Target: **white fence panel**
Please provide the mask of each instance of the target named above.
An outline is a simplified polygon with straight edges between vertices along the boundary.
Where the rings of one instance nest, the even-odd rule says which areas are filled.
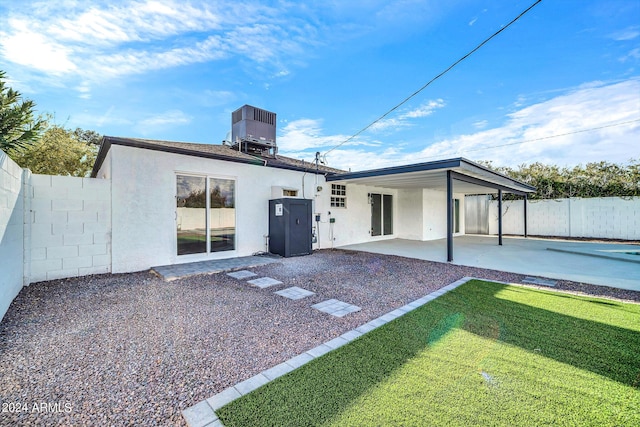
[[[111,272],[111,219],[110,180],[61,176],[54,176],[33,174],[31,181],[33,191],[31,205],[32,232],[30,261],[31,265],[30,282]]]
[[[24,269],[23,263],[24,249],[24,223],[23,176],[25,172],[0,149],[0,320],[4,316],[10,304],[20,291],[23,285]]]
[[[606,198],[579,198],[548,200],[530,200],[527,204],[528,234],[542,236],[577,237],[600,238],[631,240],[640,240],[640,197],[628,198],[608,197]],[[518,201],[503,201],[503,234],[523,235],[523,200]],[[497,234],[498,226],[498,201],[491,201],[489,213],[489,234]]]

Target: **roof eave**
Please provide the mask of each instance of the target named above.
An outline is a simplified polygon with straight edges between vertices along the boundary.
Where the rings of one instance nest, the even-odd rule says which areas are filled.
[[[111,141],[110,143],[109,137],[103,136],[98,152],[96,159],[94,163],[90,177],[92,178],[96,178],[97,174],[101,167],[111,146]]]
[[[270,167],[280,169],[297,171],[325,175],[331,172],[315,170],[310,163],[308,167],[289,165],[282,163],[271,164],[268,158],[264,159],[253,156],[250,158],[245,159],[232,156],[227,156],[215,153],[208,153],[196,150],[191,150],[184,148],[157,145],[152,143],[147,143],[143,141],[116,137],[104,136],[92,172],[90,176],[95,178],[112,144],[113,145],[118,145],[164,152],[198,157],[253,165]]]
[[[448,169],[458,167],[463,159],[461,158],[455,158],[432,162],[412,164],[408,165],[396,166],[386,168],[374,169],[357,172],[352,172],[331,174],[327,176],[327,181],[334,181],[373,177],[391,175],[403,173],[415,172],[442,169]]]
[[[388,176],[397,175],[415,172],[436,171],[457,170],[461,176],[460,172],[466,170],[473,172],[474,168],[485,174],[489,174],[496,182],[489,181],[487,178],[483,179],[475,178],[476,180],[483,181],[485,186],[519,194],[524,194],[536,191],[536,188],[495,171],[464,158],[454,158],[431,162],[406,165],[355,172],[341,173],[331,174],[326,177],[327,181],[345,181]]]

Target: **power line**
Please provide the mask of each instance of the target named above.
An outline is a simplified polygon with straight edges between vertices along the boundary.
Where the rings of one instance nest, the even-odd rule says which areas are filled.
[[[637,119],[590,128],[577,130],[564,133],[515,142],[508,143],[466,150],[463,151],[464,153],[488,150],[508,146],[518,145],[533,142],[550,139],[566,136],[614,127],[625,125],[637,122],[640,122],[640,118]],[[459,152],[451,152],[442,154],[430,156],[413,158],[415,160],[423,160],[436,158],[444,156],[450,156]]]
[[[398,104],[355,134],[340,143],[327,151],[324,156],[348,142],[352,140],[383,119],[422,91],[438,79],[447,73],[461,62],[469,57],[492,39],[512,25],[543,0],[537,0],[530,6],[507,24],[487,38],[474,48],[443,71],[437,75],[412,94],[407,97]]]

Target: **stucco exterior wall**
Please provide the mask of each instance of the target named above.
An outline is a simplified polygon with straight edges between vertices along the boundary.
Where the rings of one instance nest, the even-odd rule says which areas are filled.
[[[339,246],[396,238],[400,238],[412,240],[432,240],[446,238],[447,233],[446,200],[446,192],[423,189],[388,189],[384,188],[349,184],[347,188],[347,208],[331,208],[332,215],[337,219],[334,228],[334,246]],[[368,203],[368,193],[389,194],[393,196],[393,234],[385,236],[370,236],[371,220],[371,207]],[[464,234],[464,195],[455,193],[454,197],[460,200],[460,232],[455,234]],[[323,249],[327,245],[322,244]]]
[[[20,291],[23,285],[24,221],[23,176],[25,172],[0,149],[0,263],[1,267],[0,276],[0,319],[3,317],[12,301]]]
[[[324,177],[311,174],[256,165],[251,165],[113,145],[98,175],[112,176],[112,269],[113,273],[143,270],[154,266],[249,255],[266,250],[265,242],[268,231],[268,201],[272,195],[272,187],[283,187],[297,190],[300,197],[314,200],[314,212],[322,213],[322,220],[327,219],[327,202],[331,187],[325,184]],[[235,180],[236,240],[236,250],[229,251],[178,256],[176,242],[177,215],[176,200],[176,178],[178,174],[210,176]],[[321,227],[320,243],[329,244],[329,227]],[[323,189],[316,198],[316,185],[322,185]],[[303,196],[302,187],[303,175],[305,182]]]
[[[418,189],[393,189],[347,184],[346,208],[330,207],[331,186],[322,175],[226,161],[113,145],[107,155],[96,178],[80,178],[29,174],[3,156],[0,178],[0,225],[3,260],[18,259],[2,271],[0,286],[10,303],[23,283],[108,272],[121,273],[148,269],[153,266],[250,255],[268,250],[268,200],[282,196],[282,189],[295,190],[299,197],[313,200],[313,225],[317,238],[314,249],[396,238],[424,240],[446,238],[446,192]],[[180,224],[187,229],[201,227],[205,212],[176,207],[177,175],[193,175],[235,180],[235,208],[214,209],[210,214],[212,228],[236,227],[235,250],[207,254],[177,255],[177,229]],[[393,234],[372,236],[370,193],[392,195]],[[464,196],[455,194],[460,201],[460,212],[464,211]],[[460,234],[464,233],[464,221],[461,215]]]
[[[424,219],[423,193],[422,189],[406,189],[398,191],[398,238],[413,240],[424,240]]]
[[[423,197],[424,227],[423,240],[433,240],[446,238],[447,234],[447,192],[429,189],[423,189]],[[453,234],[460,235],[465,234],[464,209],[464,194],[460,193],[453,193],[454,199],[458,199],[460,204],[459,209],[460,215],[459,232]]]
[[[399,224],[398,213],[398,191],[394,189],[388,189],[377,187],[359,185],[347,184],[347,208],[329,208],[336,221],[334,225],[334,234],[333,247],[361,243],[371,241],[383,240],[397,237]],[[393,234],[389,235],[375,236],[371,236],[371,206],[368,199],[370,193],[384,194],[393,196],[392,200],[393,206]],[[327,187],[330,195],[331,183],[328,183]],[[329,247],[321,241],[322,248]],[[325,204],[330,205],[330,198]],[[325,230],[329,225],[328,223]]]
[[[313,245],[313,249],[334,247],[357,243],[401,237],[420,240],[446,238],[446,193],[440,191],[418,190],[399,190],[351,184],[347,184],[347,207],[330,207],[331,182],[326,183],[324,177],[302,172],[202,158],[114,145],[97,176],[112,176],[112,269],[113,273],[141,270],[160,265],[244,256],[267,250],[266,239],[268,232],[268,200],[274,197],[274,189],[284,188],[298,190],[298,196],[314,200],[312,224],[316,229],[318,242]],[[178,219],[187,220],[176,207],[176,178],[177,174],[208,176],[235,180],[236,192],[235,216],[236,222],[236,249],[232,251],[215,252],[208,254],[177,255],[176,230]],[[369,193],[393,195],[393,235],[371,236],[371,208],[368,197]],[[315,214],[320,214],[320,222],[316,221]],[[463,220],[460,231],[464,232]]]

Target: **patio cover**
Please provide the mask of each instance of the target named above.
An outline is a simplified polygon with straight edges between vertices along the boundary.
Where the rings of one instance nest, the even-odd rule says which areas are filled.
[[[396,189],[421,188],[447,191],[447,258],[449,262],[453,261],[453,193],[473,194],[498,194],[499,212],[502,212],[502,192],[518,194],[525,196],[524,221],[524,236],[527,237],[527,205],[526,200],[528,193],[535,192],[536,188],[463,158],[455,158],[444,160],[355,172],[328,174],[326,180],[330,182],[336,182],[365,185]],[[499,215],[498,245],[502,245],[502,216]]]

